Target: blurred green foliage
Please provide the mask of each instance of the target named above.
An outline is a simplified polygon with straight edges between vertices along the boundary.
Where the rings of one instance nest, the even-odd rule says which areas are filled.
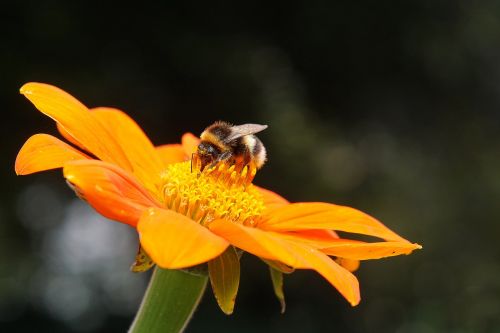
[[[313,272],[297,272],[284,279],[288,311],[282,316],[264,263],[244,255],[242,280],[234,314],[229,317],[222,314],[208,292],[188,331],[259,332],[500,332],[500,205],[500,1],[430,1],[406,2],[380,1],[340,2],[323,1],[231,3],[227,2],[191,3],[180,2],[120,4],[93,2],[43,1],[6,2],[0,14],[1,48],[0,104],[4,117],[0,125],[2,192],[0,206],[0,329],[13,332],[126,331],[143,287],[144,276],[124,280],[136,249],[126,250],[136,237],[125,226],[99,221],[113,229],[85,229],[93,215],[73,201],[73,196],[57,171],[22,178],[14,176],[13,165],[17,151],[28,137],[37,132],[56,133],[52,121],[39,114],[17,91],[27,81],[48,82],[67,90],[89,106],[113,106],[124,110],[140,124],[156,144],[177,142],[184,131],[201,132],[206,125],[220,119],[237,123],[254,122],[270,125],[260,136],[268,149],[269,161],[255,182],[278,192],[293,201],[325,201],[354,206],[372,214],[401,235],[425,247],[411,256],[363,263],[359,271],[363,301],[352,309],[333,288]],[[79,242],[86,251],[94,252],[91,270],[78,264],[90,259],[71,253],[65,257],[58,256]],[[126,237],[132,240],[114,254],[102,253]],[[71,214],[87,217],[69,230]],[[120,234],[119,239],[86,237],[95,234]],[[120,289],[108,299],[100,290]],[[97,272],[109,272],[105,281]],[[70,311],[63,304],[76,304]]]

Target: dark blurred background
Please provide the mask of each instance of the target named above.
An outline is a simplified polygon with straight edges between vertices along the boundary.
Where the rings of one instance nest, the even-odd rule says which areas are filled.
[[[51,1],[4,1],[0,16],[0,105],[3,119],[0,123],[1,156],[0,255],[0,332],[126,332],[147,282],[148,274],[138,275],[128,272],[137,246],[135,232],[122,224],[106,221],[77,199],[57,171],[16,178],[13,167],[17,151],[31,134],[42,132],[56,134],[54,123],[40,113],[17,91],[25,81],[49,82],[68,91],[89,106],[113,106],[124,110],[143,127],[155,144],[178,142],[184,131],[199,133],[209,124],[220,119],[237,123],[256,122],[270,125],[260,136],[269,151],[269,163],[256,177],[256,183],[274,190],[293,201],[325,201],[357,207],[375,216],[403,236],[425,247],[412,255],[363,263],[357,274],[361,283],[362,303],[353,309],[320,275],[303,270],[286,277],[287,312],[282,316],[273,293],[266,266],[251,256],[244,256],[242,281],[234,315],[227,317],[219,310],[209,289],[187,332],[447,332],[500,332],[500,1],[444,1],[426,0],[422,1],[360,1],[246,2],[236,5],[229,2],[155,4],[149,1],[128,6],[122,3]]]

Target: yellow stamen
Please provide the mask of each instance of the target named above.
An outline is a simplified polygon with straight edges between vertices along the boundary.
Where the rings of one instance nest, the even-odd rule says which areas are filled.
[[[253,225],[256,218],[260,216],[264,208],[263,200],[261,194],[255,189],[251,183],[256,172],[256,168],[251,165],[243,166],[221,162],[213,166],[208,166],[201,172],[199,162],[196,158],[190,161],[172,164],[168,165],[163,177],[164,183],[162,187],[163,199],[166,208],[179,212],[204,225],[216,219],[223,218],[228,221],[240,223],[247,225]]]

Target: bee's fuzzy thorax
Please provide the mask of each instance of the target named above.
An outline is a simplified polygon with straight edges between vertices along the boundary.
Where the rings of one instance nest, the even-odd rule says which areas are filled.
[[[206,128],[200,136],[200,140],[209,142],[218,147],[221,151],[225,151],[229,149],[228,145],[224,144],[224,140],[231,132],[231,125],[228,123],[222,121],[218,121]]]
[[[218,121],[213,124],[207,128],[206,128],[205,132],[207,132],[213,135],[219,139],[221,141],[226,139],[232,132],[232,125],[229,123],[221,121]]]

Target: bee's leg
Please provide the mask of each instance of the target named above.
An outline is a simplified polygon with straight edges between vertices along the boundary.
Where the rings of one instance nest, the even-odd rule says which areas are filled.
[[[219,155],[217,159],[213,162],[215,163],[219,163],[220,162],[229,160],[233,155],[232,154],[230,151],[226,151]]]
[[[200,171],[200,167],[202,163],[202,162],[199,155],[195,153],[191,153],[191,173],[193,173],[193,162],[194,164],[194,168],[199,171]]]
[[[218,163],[229,160],[232,156],[232,154],[230,151],[226,151],[219,155],[208,167],[209,169],[215,167]]]

